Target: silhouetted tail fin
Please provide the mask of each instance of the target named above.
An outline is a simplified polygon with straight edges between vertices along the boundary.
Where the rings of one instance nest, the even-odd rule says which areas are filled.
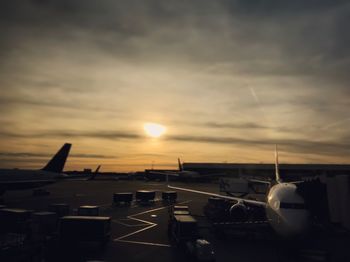
[[[279,170],[278,152],[278,148],[276,143],[275,150],[275,178],[277,183],[281,183],[282,182],[280,177]]]
[[[71,148],[71,144],[67,143],[62,146],[62,147],[53,157],[42,170],[58,173],[60,173],[63,171],[69,152]]]
[[[86,180],[94,180],[96,176],[99,172],[99,170],[101,166],[100,164],[95,171],[96,172],[92,173],[92,175]]]
[[[183,171],[183,167],[181,162],[179,157],[178,159],[178,167],[179,171]]]

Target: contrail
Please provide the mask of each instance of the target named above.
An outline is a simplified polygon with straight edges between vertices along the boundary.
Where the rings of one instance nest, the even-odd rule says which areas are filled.
[[[252,87],[250,87],[250,89],[251,93],[254,98],[254,99],[256,102],[256,103],[260,104],[260,102],[259,98],[255,92],[254,88]]]

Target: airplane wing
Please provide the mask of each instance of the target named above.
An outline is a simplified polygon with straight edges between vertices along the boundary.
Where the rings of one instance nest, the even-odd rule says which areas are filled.
[[[257,183],[270,185],[272,183],[269,181],[254,179],[247,179],[249,183],[250,182]]]
[[[183,191],[200,194],[216,197],[225,199],[230,200],[239,201],[250,204],[260,206],[266,206],[266,204],[265,202],[247,199],[236,197],[221,195],[219,194],[202,191],[200,191],[192,189],[184,188],[180,187],[176,187],[168,185],[168,188]]]
[[[287,183],[289,183],[299,185],[297,184],[301,184],[305,182],[306,181],[301,180],[299,181],[291,181]]]

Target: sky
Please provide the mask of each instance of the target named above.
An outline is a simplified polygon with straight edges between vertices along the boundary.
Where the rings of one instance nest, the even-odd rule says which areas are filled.
[[[347,30],[350,23],[350,2],[344,1],[216,0],[124,0],[75,0],[3,0],[0,7],[0,168],[41,168],[65,141],[73,144],[66,170],[94,168],[101,163],[103,171],[135,171],[147,168],[176,168],[178,156],[185,162],[270,163],[274,161],[274,147],[278,143],[281,163],[350,163],[350,86],[350,35]],[[167,132],[159,138],[147,137],[142,126],[148,121],[166,126]]]

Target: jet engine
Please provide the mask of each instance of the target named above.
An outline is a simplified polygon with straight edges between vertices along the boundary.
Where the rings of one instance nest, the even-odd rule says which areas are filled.
[[[239,201],[231,206],[229,210],[231,218],[235,220],[241,221],[246,220],[248,219],[249,209],[242,201]]]

